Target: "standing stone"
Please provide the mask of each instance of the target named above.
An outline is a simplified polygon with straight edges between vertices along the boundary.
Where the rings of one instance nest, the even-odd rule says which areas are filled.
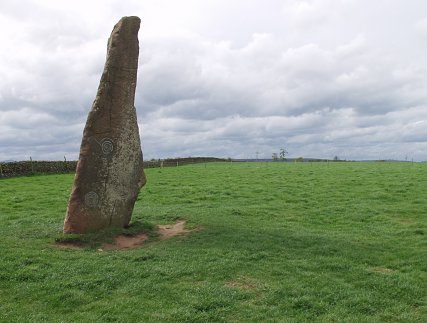
[[[141,187],[145,184],[146,178],[143,169],[143,159],[140,142],[139,132],[134,102],[137,74],[139,48],[138,35],[141,20],[137,17],[124,17],[115,26],[108,41],[107,58],[96,97],[86,123],[83,135],[74,183],[68,206],[64,223],[64,233],[83,233],[100,229],[110,226],[116,226],[125,227],[129,224],[136,199]]]

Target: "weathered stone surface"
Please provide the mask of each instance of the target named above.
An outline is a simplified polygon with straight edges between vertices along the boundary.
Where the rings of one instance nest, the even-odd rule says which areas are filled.
[[[89,114],[84,131],[74,183],[68,206],[64,223],[64,233],[83,233],[111,226],[128,226],[135,202],[140,189],[146,181],[143,169],[143,160],[136,114],[134,102],[137,74],[139,47],[138,36],[140,21],[139,17],[124,17],[115,26],[108,41],[107,58],[95,101]]]

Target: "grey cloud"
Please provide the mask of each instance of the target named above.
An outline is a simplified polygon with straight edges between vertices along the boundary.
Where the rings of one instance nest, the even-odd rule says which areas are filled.
[[[375,57],[363,44],[359,37],[333,50],[325,50],[314,44],[305,45],[299,48],[276,48],[272,51],[269,45],[279,43],[270,35],[257,36],[244,48],[236,49],[216,43],[206,43],[197,48],[197,44],[190,44],[188,48],[196,48],[195,52],[179,51],[174,55],[162,55],[153,62],[149,60],[142,65],[143,92],[142,105],[146,103],[150,106],[148,112],[161,110],[163,116],[181,116],[185,118],[213,118],[236,113],[244,116],[269,115],[297,115],[325,108],[339,109],[352,106],[359,114],[381,114],[424,102],[427,97],[426,77],[419,72],[412,71],[394,61],[382,62],[381,57]],[[214,53],[220,60],[214,61],[208,53]]]

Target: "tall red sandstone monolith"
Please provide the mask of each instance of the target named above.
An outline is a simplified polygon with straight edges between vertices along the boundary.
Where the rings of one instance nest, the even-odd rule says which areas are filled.
[[[146,180],[143,169],[143,161],[136,112],[134,102],[137,74],[139,48],[138,35],[141,20],[137,17],[123,17],[115,26],[108,41],[107,58],[96,97],[86,123],[83,135],[74,183],[68,206],[64,223],[64,233],[83,233],[97,230],[110,226],[118,226],[125,227],[129,224],[136,199],[141,187],[145,184]]]

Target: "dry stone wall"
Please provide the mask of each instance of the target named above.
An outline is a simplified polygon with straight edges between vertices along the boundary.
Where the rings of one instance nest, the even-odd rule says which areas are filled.
[[[20,176],[28,176],[36,174],[50,174],[73,173],[76,171],[77,161],[21,161],[17,162],[4,162],[0,163],[0,178],[4,178]],[[174,158],[161,160],[161,159],[146,161],[144,161],[144,168],[174,167],[192,164],[227,161],[224,159],[209,157],[190,157],[186,158]]]

